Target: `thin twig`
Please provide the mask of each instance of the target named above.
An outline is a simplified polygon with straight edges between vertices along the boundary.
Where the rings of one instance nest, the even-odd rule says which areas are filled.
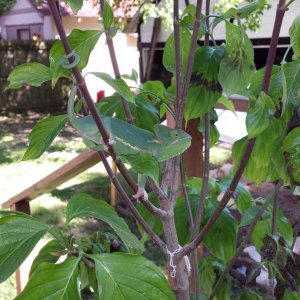
[[[118,63],[116,56],[113,40],[109,33],[105,32],[106,36],[106,41],[108,48],[113,69],[115,77],[116,78],[118,79],[121,78]],[[127,122],[134,124],[134,122],[132,114],[129,106],[126,100],[121,96],[120,99],[121,99],[122,107],[123,107]],[[101,0],[100,3],[101,8],[101,12],[102,14],[103,10],[104,5],[103,0]]]
[[[187,190],[185,179],[185,174],[184,169],[183,158],[181,155],[180,164],[180,176],[182,191],[184,200],[187,208],[188,214],[188,218],[190,230],[192,232],[194,225],[192,211],[188,195]]]
[[[213,300],[215,296],[223,282],[227,276],[230,270],[239,256],[241,255],[245,247],[246,247],[250,240],[256,224],[261,218],[268,206],[272,201],[276,202],[276,201],[279,191],[283,184],[281,180],[276,184],[276,185],[273,191],[267,198],[265,202],[258,211],[253,220],[247,231],[247,232],[244,238],[233,257],[226,267],[222,274],[219,278],[210,296],[209,300]]]
[[[222,198],[219,204],[215,210],[213,214],[205,225],[203,229],[193,241],[182,248],[178,255],[180,258],[189,253],[199,245],[215,223],[226,206],[234,192],[240,179],[247,164],[254,147],[255,139],[249,139],[244,153],[239,166],[228,188]],[[285,4],[285,0],[279,0],[275,20],[272,37],[269,50],[267,62],[265,75],[263,83],[263,91],[267,93],[269,88],[272,71],[272,67],[274,62],[281,26],[284,15],[286,11]]]
[[[175,62],[175,82],[176,86],[175,107],[175,111],[178,112],[179,105],[180,101],[181,91],[181,81],[182,63],[181,54],[180,35],[179,4],[179,0],[174,0],[173,3],[173,18],[174,36],[174,40]]]
[[[208,192],[209,174],[210,149],[210,121],[209,114],[207,111],[204,116],[204,154],[203,175],[202,186],[196,213],[195,216],[194,226],[192,232],[192,241],[199,232],[200,228],[201,221],[204,210],[206,197]],[[200,286],[200,275],[198,267],[198,263],[197,248],[194,248],[194,259],[197,266],[195,273],[196,299],[200,300],[201,295]],[[205,34],[204,42],[204,46],[209,46],[209,20],[208,16],[210,12],[210,0],[206,0],[206,10],[205,14],[206,16],[206,26],[207,30]]]
[[[274,235],[276,234],[277,220],[278,204],[278,198],[276,198],[273,203],[272,216],[272,221],[271,234]]]
[[[115,185],[122,199],[126,204],[130,210],[133,215],[140,224],[155,243],[166,253],[167,249],[165,244],[163,242],[154,232],[145,221],[139,213],[125,192],[116,176],[113,173],[111,169],[104,153],[98,151],[99,155],[102,161],[106,168],[111,180]],[[72,72],[88,107],[92,115],[102,137],[106,144],[109,139],[109,135],[99,115],[91,97],[88,90],[84,79],[78,68],[72,68]],[[63,45],[64,49],[67,54],[72,53],[72,51],[68,41],[61,21],[55,4],[55,0],[48,0],[49,7],[51,11],[55,24]],[[109,146],[109,151],[112,157],[116,162],[117,166],[127,182],[131,182],[131,178],[128,173],[122,162],[116,159],[116,155],[113,148]],[[70,59],[70,63],[72,63],[74,59],[72,56]],[[133,187],[137,187],[134,181],[133,182]]]
[[[198,36],[200,25],[200,20],[202,8],[202,0],[197,0],[196,8],[195,21],[193,26],[193,30],[190,47],[189,51],[189,55],[186,70],[186,72],[183,84],[180,98],[180,102],[177,111],[176,128],[181,128],[183,121],[183,117],[185,104],[189,85],[191,77],[194,59],[195,52],[197,44]]]

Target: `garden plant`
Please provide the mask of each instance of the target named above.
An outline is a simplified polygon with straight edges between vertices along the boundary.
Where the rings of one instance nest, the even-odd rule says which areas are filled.
[[[88,147],[98,152],[108,174],[126,208],[135,222],[139,234],[133,234],[126,223],[107,202],[82,193],[73,195],[68,201],[66,213],[66,225],[75,218],[95,218],[109,225],[112,231],[95,233],[85,236],[76,236],[63,229],[48,226],[26,214],[15,211],[0,211],[0,281],[5,281],[16,270],[46,233],[51,234],[51,239],[42,249],[33,262],[28,283],[24,289],[15,299],[125,299],[129,300],[138,299],[219,299],[300,299],[299,284],[300,257],[292,251],[299,229],[299,223],[293,228],[278,206],[277,195],[284,186],[296,194],[300,185],[300,16],[291,22],[289,31],[291,46],[282,59],[281,65],[273,65],[281,27],[286,11],[293,7],[293,1],[278,0],[267,63],[263,69],[255,70],[253,46],[245,31],[244,21],[265,8],[266,1],[249,1],[244,5],[232,7],[219,15],[210,14],[210,1],[206,0],[204,13],[202,0],[197,0],[196,5],[188,5],[180,15],[178,0],[173,1],[173,32],[166,41],[162,64],[173,76],[169,87],[158,81],[138,82],[137,73],[121,75],[114,50],[113,38],[118,29],[114,23],[113,11],[108,2],[102,0],[99,30],[82,31],[75,28],[67,37],[55,0],[47,0],[60,38],[51,48],[48,66],[33,62],[17,66],[8,77],[8,89],[18,89],[25,85],[38,86],[49,80],[54,86],[63,76],[72,80],[67,114],[47,117],[36,124],[29,136],[29,145],[23,157],[24,161],[39,158],[59,133],[68,121],[77,129]],[[247,97],[250,104],[246,119],[247,135],[233,145],[234,170],[231,177],[221,180],[209,178],[210,149],[218,140],[219,135],[215,125],[217,118],[214,107],[218,102],[235,111],[230,98],[233,93]],[[87,64],[90,54],[101,35],[105,34],[115,78],[98,70],[92,73],[112,87],[116,92],[95,105],[90,95],[81,71]],[[190,146],[192,138],[185,131],[187,121],[197,118],[201,119],[199,129],[203,127],[204,147],[204,168],[202,178],[186,176],[183,152]],[[246,273],[244,281],[239,281],[230,270],[248,244],[253,244],[261,255],[261,261]],[[242,176],[256,183],[274,182],[274,189],[268,197],[254,199],[240,181]],[[166,269],[161,269],[142,255],[147,240],[151,240],[160,250],[167,262]],[[221,22],[226,28],[226,41],[218,45],[214,39],[214,30]],[[253,283],[262,269],[268,270],[268,284],[266,288]],[[107,154],[111,156],[124,180],[123,184],[115,175],[107,159]],[[175,119],[175,129],[160,124],[167,113]],[[75,15],[82,5],[82,0],[67,0]],[[235,218],[227,205],[232,198],[241,219]],[[292,61],[286,62],[289,51],[293,52]]]

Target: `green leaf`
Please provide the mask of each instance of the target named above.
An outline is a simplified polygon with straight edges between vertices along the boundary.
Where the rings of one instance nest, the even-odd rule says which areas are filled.
[[[64,248],[58,240],[51,240],[40,250],[38,254],[35,258],[31,266],[29,276],[31,276],[41,263],[45,262],[52,263],[56,263],[60,257],[59,253],[66,249]]]
[[[227,109],[233,112],[235,111],[235,107],[232,101],[228,98],[222,95],[218,100],[217,103],[221,104]]]
[[[190,232],[189,228],[188,213],[187,207],[185,201],[183,197],[179,197],[177,200],[176,205],[174,211],[175,220],[176,228],[177,233],[179,242],[182,245],[188,242],[190,237],[191,232]],[[199,194],[189,194],[189,199],[192,212],[193,216],[195,214],[199,200]]]
[[[42,64],[38,63],[26,63],[24,64],[18,65],[9,75],[7,79],[9,82],[7,89],[17,89],[21,87],[26,84],[34,86],[41,86],[41,84],[47,81],[51,80],[51,74],[50,69],[46,66]]]
[[[127,101],[133,103],[135,103],[135,99],[134,95],[127,84],[126,83],[123,79],[117,79],[113,78],[108,74],[100,72],[91,72],[87,74],[92,74],[106,82],[109,85],[120,95]]]
[[[224,210],[218,219],[204,239],[204,243],[211,253],[212,253],[218,258],[224,262],[228,262],[234,254],[236,249],[237,235],[237,225],[235,219],[227,212]],[[213,211],[212,207],[206,211],[206,218],[212,215]]]
[[[113,12],[109,4],[106,0],[103,0],[103,11],[102,13],[103,23],[105,31],[108,31],[111,26],[113,22],[114,18]]]
[[[127,300],[137,299],[142,300],[175,300],[175,296],[164,274],[151,262],[141,256],[122,253],[114,253],[110,254],[87,255],[87,256],[95,261],[98,284],[99,298],[102,299]]]
[[[18,215],[11,215],[0,218],[0,270],[1,268],[0,277],[0,282],[2,282],[8,278],[21,264],[31,252],[35,246],[42,237],[48,230],[48,226],[45,225],[37,221],[30,217],[25,217]]]
[[[270,87],[268,93],[268,94],[274,101],[278,102],[279,97],[281,100],[282,96],[282,92],[283,80],[281,71],[281,67],[276,65],[273,65],[272,69],[272,73],[270,83]],[[260,69],[254,74],[250,86],[248,89],[248,93],[245,95],[252,99],[257,99],[257,98],[260,94],[262,90],[264,77],[265,75],[265,67]]]
[[[263,244],[263,240],[266,235],[271,233],[272,232],[271,227],[272,222],[271,217],[271,213],[269,217],[263,220],[258,221],[255,226],[254,230],[252,234],[252,241],[258,251],[260,251],[261,248]],[[281,210],[278,210],[277,218],[277,222],[276,229],[278,234],[283,237],[286,242],[289,246],[291,246],[293,239],[293,230],[291,225],[287,219],[286,219]]]
[[[57,116],[51,116],[40,121],[35,125],[28,137],[29,141],[29,145],[22,159],[23,160],[27,160],[39,158],[43,154],[63,128],[68,120],[68,115],[59,115]]]
[[[216,48],[208,47],[202,47],[198,48],[195,55],[195,59],[193,67],[193,73],[191,79],[191,85],[188,91],[187,102],[184,115],[186,121],[194,118],[201,117],[207,112],[212,109],[215,104],[221,96],[222,88],[218,82],[218,78],[220,63],[224,55],[224,48],[225,47],[221,46]]]
[[[297,60],[289,63],[285,63],[282,68],[285,76],[287,93],[287,101],[295,105],[299,105],[300,101],[300,61],[299,59]]]
[[[186,28],[182,26],[180,28],[180,50],[181,56],[182,70],[182,74],[185,75],[187,64],[190,48],[191,36],[190,31]],[[176,69],[175,64],[175,59],[174,44],[175,46],[174,37],[174,33],[172,33],[168,38],[165,44],[165,46],[163,56],[163,64],[166,69],[167,70],[172,73],[175,74]]]
[[[254,292],[250,290],[248,290],[244,292],[239,299],[240,300],[262,300],[263,298],[258,294],[257,294]]]
[[[253,151],[251,156],[242,175],[258,184],[265,181],[275,181],[281,177],[284,160],[281,152],[277,150],[280,149],[283,139],[286,133],[286,125],[282,120],[273,118],[269,127],[257,136]],[[244,138],[234,143],[233,150],[233,154],[235,165],[238,165],[246,148],[247,142],[247,138]]]
[[[201,292],[207,296],[209,296],[211,293],[216,279],[216,275],[213,264],[209,258],[205,257],[204,257],[200,260],[199,264],[200,278],[201,278],[200,282],[200,286]]]
[[[68,257],[64,262],[60,264],[42,263],[31,276],[29,281],[25,288],[14,300],[32,300],[33,294],[36,299],[70,300],[68,299],[76,300],[80,300],[79,288],[77,283],[77,279],[79,275],[79,270],[78,265],[81,258]]]
[[[219,74],[218,78],[223,90],[227,95],[236,94],[243,94],[250,83],[255,71],[253,46],[250,40],[245,33],[242,27],[237,26],[230,23],[226,21],[226,46],[225,55],[221,62]]]
[[[71,8],[74,14],[76,15],[83,5],[83,0],[66,0],[65,3],[66,1]]]
[[[248,137],[250,138],[254,138],[255,137],[266,129],[269,125],[273,114],[274,114],[275,110],[275,106],[273,101],[266,93],[262,92],[261,93],[257,99],[257,101],[252,105],[250,107],[247,114],[246,121],[246,125],[248,133]]]
[[[242,183],[238,183],[237,187],[235,191],[235,204],[238,210],[242,215],[250,206],[251,208],[252,204],[253,199],[249,191]],[[231,183],[231,179],[226,179],[219,182],[219,185],[223,193],[225,193]]]
[[[124,155],[120,156],[121,160],[125,163],[127,163],[132,167],[132,171],[139,174],[143,174],[150,177],[158,184],[159,174],[159,167],[156,159],[149,153],[143,152],[141,151],[136,154],[132,155]]]
[[[73,196],[68,202],[66,214],[66,219],[67,223],[73,219],[77,217],[84,218],[95,218],[100,220],[108,224],[118,235],[122,240],[126,248],[131,252],[140,252],[144,251],[143,245],[130,231],[123,218],[119,217],[112,207],[104,201],[95,198],[87,194],[80,193]]]
[[[289,34],[294,54],[294,59],[295,59],[299,58],[300,54],[300,16],[297,16],[294,20],[290,28],[289,29]]]
[[[247,17],[257,10],[262,9],[264,8],[265,4],[265,0],[256,0],[258,1],[254,1],[248,4],[238,8],[237,11],[237,15],[241,18],[245,18]]]
[[[283,296],[282,300],[299,300],[300,296],[300,292],[294,291],[293,291],[286,289]]]
[[[241,227],[245,226],[250,225],[260,209],[260,207],[258,206],[252,206],[246,210],[242,215],[240,225]]]
[[[300,128],[298,127],[296,128],[295,128],[291,131],[289,133],[285,138],[283,142],[281,150],[283,154],[284,154],[287,161],[287,165],[286,167],[288,170],[291,177],[293,183],[299,183],[300,181]]]
[[[91,51],[93,50],[101,35],[104,31],[96,30],[87,30],[83,31],[78,29],[73,29],[71,33],[68,37],[68,40],[73,51],[80,57],[80,61],[76,66],[81,70],[87,65]],[[70,71],[62,67],[62,61],[64,58],[65,53],[64,48],[61,42],[57,40],[51,48],[49,55],[50,66],[52,79],[52,86],[54,86],[60,77],[70,77]]]

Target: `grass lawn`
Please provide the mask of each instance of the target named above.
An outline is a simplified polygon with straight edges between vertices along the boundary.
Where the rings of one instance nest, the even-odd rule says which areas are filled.
[[[85,146],[71,128],[67,127],[43,156],[39,159],[32,161],[21,161],[27,145],[27,136],[34,124],[40,116],[33,115],[26,118],[18,115],[14,118],[0,117],[0,203],[4,202],[10,198],[23,190],[69,161],[85,149]],[[33,216],[38,218],[49,225],[62,226],[65,220],[64,215],[67,201],[74,194],[80,192],[90,193],[95,197],[109,202],[110,194],[110,182],[101,163],[93,167],[58,187],[50,192],[39,197],[31,202],[31,211]],[[14,274],[10,279],[0,285],[0,300],[12,300],[15,296],[15,291]],[[230,155],[230,151],[219,148],[213,148],[211,152],[211,163],[214,165],[219,165],[227,160]],[[155,247],[149,242],[147,258],[157,260],[157,256],[161,256]],[[80,225],[81,230],[86,229],[89,224],[81,221],[73,226]]]

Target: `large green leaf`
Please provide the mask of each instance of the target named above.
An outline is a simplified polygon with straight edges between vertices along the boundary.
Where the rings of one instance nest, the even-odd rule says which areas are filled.
[[[199,261],[199,265],[200,277],[201,278],[200,283],[201,293],[202,293],[208,297],[211,293],[216,279],[216,273],[214,269],[213,262],[210,257],[204,257]]]
[[[203,116],[207,112],[212,109],[214,105],[218,100],[221,96],[222,89],[217,79],[218,78],[220,63],[224,55],[224,46],[215,48],[209,47],[202,47],[198,48],[195,55],[195,59],[193,67],[193,74],[191,78],[191,85],[189,89],[187,98],[187,102],[184,115],[186,121],[195,118]]]
[[[9,75],[7,79],[9,82],[7,89],[17,89],[21,87],[26,84],[34,86],[41,86],[41,84],[47,81],[51,80],[51,74],[50,69],[46,66],[42,64],[38,63],[26,63],[24,64],[18,65]]]
[[[176,203],[176,205],[174,211],[176,229],[179,241],[179,243],[183,245],[189,241],[190,235],[188,213],[187,207],[185,201],[183,197],[179,197]],[[195,214],[199,200],[199,194],[189,194],[189,199],[191,208],[193,215]]]
[[[258,251],[260,251],[261,248],[263,244],[263,240],[264,238],[267,234],[271,234],[272,230],[272,226],[271,213],[270,216],[267,218],[263,220],[258,221],[255,226],[254,230],[252,234],[252,241]],[[278,210],[277,219],[276,230],[277,234],[281,235],[287,243],[287,244],[291,246],[293,239],[293,230],[291,225],[281,210]]]
[[[277,104],[277,100],[282,98],[282,92],[283,80],[281,71],[281,67],[279,66],[274,65],[272,68],[272,73],[270,83],[270,87],[268,93],[268,94]],[[247,96],[252,99],[256,100],[259,96],[262,90],[264,77],[265,75],[265,67],[260,69],[254,74],[250,86],[246,95]]]
[[[141,256],[122,253],[114,253],[110,254],[87,255],[87,256],[95,261],[98,284],[99,298],[102,299],[127,300],[137,299],[140,300],[173,300],[175,297],[165,276],[153,263]]]
[[[180,50],[181,56],[182,70],[182,74],[185,75],[187,64],[190,49],[191,35],[189,30],[185,27],[181,26],[180,29]],[[165,46],[163,56],[163,64],[166,69],[167,70],[172,73],[175,74],[176,69],[175,64],[175,50],[174,33],[172,33],[168,38],[165,44]]]
[[[66,1],[71,8],[74,14],[77,14],[79,10],[80,10],[83,5],[83,0],[66,0],[65,3]]]
[[[254,148],[251,156],[248,162],[243,175],[244,176],[249,179],[252,180],[258,184],[264,181],[273,181],[279,178],[279,173],[281,178],[282,173],[281,169],[283,168],[284,160],[281,152],[277,150],[280,149],[282,141],[285,135],[286,130],[284,122],[282,120],[273,118],[271,122],[270,126],[257,136]],[[248,138],[244,138],[234,143],[233,150],[233,154],[235,165],[239,165],[239,163],[245,150],[247,143]]]
[[[287,168],[294,184],[296,183],[299,184],[300,182],[300,128],[298,127],[294,129],[285,137],[281,150],[285,156],[285,157],[287,161]]]
[[[225,56],[221,62],[219,74],[219,81],[222,87],[224,92],[228,95],[235,94],[243,94],[250,83],[255,71],[253,46],[250,40],[245,33],[243,27],[234,25],[226,21],[226,45]]]
[[[126,248],[131,252],[140,252],[144,251],[144,247],[142,243],[131,233],[123,218],[119,217],[113,208],[108,204],[105,201],[99,200],[87,194],[80,193],[73,196],[68,202],[66,213],[66,221],[69,222],[73,219],[77,217],[86,218],[95,218],[100,220],[108,224],[118,235],[122,240]]]
[[[126,100],[129,102],[134,103],[135,103],[135,98],[133,93],[130,89],[129,87],[123,79],[117,79],[113,78],[108,74],[100,72],[92,72],[88,74],[92,74],[106,82],[109,85],[120,95]]]
[[[290,28],[289,29],[289,34],[291,42],[292,48],[293,48],[294,56],[295,59],[299,58],[300,54],[300,16],[298,16],[293,22]]]
[[[209,249],[209,251],[224,262],[228,262],[232,258],[234,254],[236,249],[237,235],[237,224],[235,220],[227,211],[223,211],[222,213],[209,232],[205,238],[204,241],[205,246]],[[206,212],[206,217],[210,217],[213,212],[212,206]]]
[[[266,93],[262,92],[261,92],[255,103],[251,104],[251,105],[248,111],[246,119],[246,125],[248,133],[248,137],[250,138],[254,138],[255,137],[266,129],[269,125],[273,114],[274,114],[275,110],[275,106],[273,101]]]
[[[287,88],[286,95],[287,101],[293,104],[298,105],[299,105],[300,101],[300,61],[298,58],[298,60],[288,63],[284,64],[283,66],[283,70],[286,82],[286,90]]]
[[[87,65],[91,51],[93,50],[101,35],[104,31],[94,30],[87,30],[83,31],[78,29],[73,29],[71,33],[68,37],[68,40],[73,51],[80,57],[80,61],[78,62],[77,67],[81,70]],[[59,78],[63,76],[69,76],[71,71],[62,67],[62,63],[64,58],[65,52],[61,41],[56,41],[52,47],[49,54],[50,66],[52,78],[52,85],[54,86]]]
[[[60,257],[60,252],[61,254],[64,249],[65,251],[65,247],[61,245],[59,241],[55,239],[50,241],[40,250],[38,254],[35,258],[31,266],[30,272],[30,276],[31,276],[41,263],[45,262],[52,263],[56,263]]]
[[[37,243],[48,230],[48,226],[45,225],[29,217],[25,217],[18,215],[11,215],[0,218],[0,223],[0,282],[2,282],[8,278],[20,265],[23,262],[33,249]]]
[[[57,300],[80,300],[79,287],[77,281],[79,274],[79,270],[78,265],[81,258],[68,257],[64,262],[60,264],[42,263],[31,276],[29,281],[22,293],[18,295],[15,299],[18,300],[46,299]]]
[[[40,157],[51,144],[55,138],[60,132],[63,128],[68,120],[68,115],[59,115],[57,116],[51,116],[44,119],[38,122],[34,127],[28,137],[29,141],[29,145],[22,159],[25,160],[35,159]]]
[[[112,24],[114,19],[114,17],[112,9],[107,1],[104,0],[103,3],[103,10],[102,15],[103,23],[105,31],[108,31]]]
[[[154,157],[149,153],[143,152],[142,151],[138,153],[133,155],[126,155],[120,156],[121,160],[125,163],[128,163],[131,167],[133,172],[141,174],[143,174],[150,177],[158,184],[159,174],[159,168],[158,163]]]
[[[286,289],[284,293],[284,295],[282,299],[283,300],[299,300],[300,298],[300,292],[294,291],[293,291]]]

